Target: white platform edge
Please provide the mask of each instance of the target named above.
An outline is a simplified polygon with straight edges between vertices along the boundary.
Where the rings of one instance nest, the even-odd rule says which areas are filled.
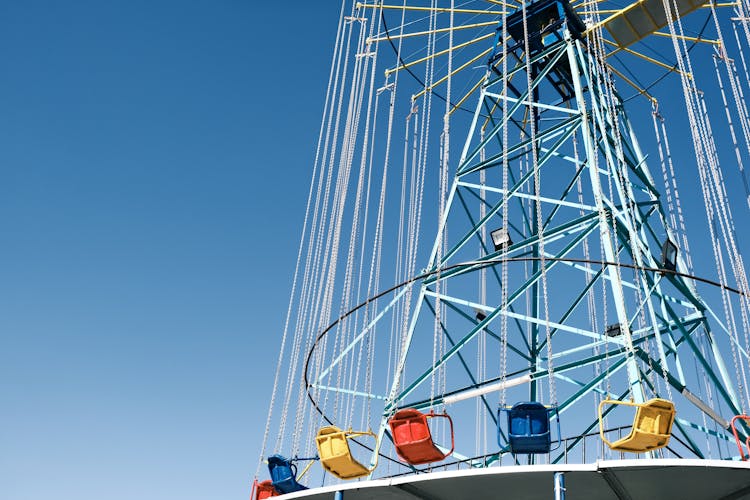
[[[594,472],[608,469],[684,467],[740,469],[750,470],[750,462],[719,460],[693,459],[632,459],[630,460],[608,460],[587,464],[564,464],[514,465],[462,470],[434,472],[414,475],[407,475],[396,477],[335,484],[283,495],[284,499],[302,498],[315,494],[380,487],[386,487],[404,484],[410,484],[437,479],[491,475],[514,474],[530,472],[571,472],[575,471]]]

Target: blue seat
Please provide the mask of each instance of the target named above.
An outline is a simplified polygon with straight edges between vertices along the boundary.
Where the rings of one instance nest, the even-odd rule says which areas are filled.
[[[297,474],[297,469],[291,460],[277,454],[268,457],[268,467],[273,487],[282,494],[290,493],[307,489],[305,486],[298,483],[296,478]]]
[[[517,454],[545,454],[551,452],[551,437],[550,426],[551,414],[557,414],[557,407],[548,408],[538,402],[520,402],[509,408],[500,408],[498,412],[498,442],[502,447],[500,421],[501,423],[500,412],[505,411],[507,415],[508,435],[508,444],[512,453]],[[558,416],[557,420],[558,430],[558,438],[560,433]]]

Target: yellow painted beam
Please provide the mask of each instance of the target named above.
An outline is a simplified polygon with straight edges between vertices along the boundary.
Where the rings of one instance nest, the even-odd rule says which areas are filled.
[[[460,100],[456,103],[454,107],[450,110],[449,115],[451,115],[464,104],[467,99],[478,89],[480,88],[484,81],[484,78],[481,78]]]
[[[513,9],[517,8],[518,4],[512,4],[505,2],[497,0],[484,0],[489,3],[502,6],[505,7],[513,8]]]
[[[638,91],[639,95],[643,95],[651,101],[651,102],[655,103],[658,101],[646,91],[636,84],[629,79],[619,71],[611,65],[608,65],[610,70],[622,79],[629,85]]]
[[[469,41],[456,45],[451,49],[450,48],[427,56],[411,62],[389,69],[385,71],[386,76],[401,70],[421,63],[436,57],[444,55],[448,53],[452,50],[456,50],[495,36],[495,33],[490,33]]]
[[[367,8],[376,9],[380,8],[385,9],[390,9],[414,11],[445,12],[476,14],[503,15],[503,11],[495,11],[471,9],[459,9],[423,7],[409,6],[387,5],[356,3],[356,8]]]
[[[705,43],[719,46],[721,41],[692,37],[685,36],[679,35],[674,35],[675,38],[688,41]],[[656,36],[671,38],[674,37],[669,33],[657,32],[652,33]]]
[[[650,57],[646,55],[628,48],[619,46],[615,43],[611,41],[604,39],[604,42],[610,45],[617,47],[615,50],[606,54],[606,59],[622,51],[626,52],[661,67],[670,71],[673,71],[681,75],[684,73],[674,67]],[[692,78],[691,74],[686,74],[688,78]]]
[[[450,77],[461,71],[475,62],[479,59],[491,52],[492,48],[489,48],[479,54],[451,72],[451,73],[443,77],[413,96],[413,99],[416,99],[422,96],[425,92],[430,91],[444,82]]]
[[[489,119],[492,117],[499,106],[499,100],[495,98],[495,101],[493,105],[483,123],[481,127],[482,130],[485,131],[491,120]],[[525,119],[524,117],[524,121],[525,123]]]
[[[672,66],[645,55],[641,53],[628,48],[621,48],[626,52],[654,64],[670,71],[673,71],[679,74],[684,74]],[[690,78],[692,78],[690,74],[686,74]]]
[[[422,36],[437,33],[441,33],[459,30],[476,28],[479,27],[493,26],[498,24],[497,20],[488,22],[478,23],[473,24],[458,26],[451,28],[443,28],[432,30],[410,33],[399,35],[391,35],[389,39],[393,40]],[[378,38],[371,38],[367,40],[367,43],[377,43],[383,41],[387,41],[389,37],[382,37]]]
[[[487,127],[490,122],[490,118],[496,110],[498,108],[498,104],[499,103],[495,102],[488,115],[485,119],[481,127],[481,129],[485,132]]]

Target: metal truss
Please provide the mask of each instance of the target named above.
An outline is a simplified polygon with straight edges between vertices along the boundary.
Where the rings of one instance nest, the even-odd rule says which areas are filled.
[[[604,397],[641,402],[654,396],[674,400],[678,411],[672,451],[679,456],[707,457],[708,442],[728,441],[728,417],[740,411],[733,377],[722,356],[733,340],[698,294],[694,281],[679,274],[688,272],[680,251],[672,264],[677,274],[659,270],[670,266],[662,254],[665,243],[678,241],[667,223],[656,184],[604,63],[591,53],[584,42],[562,29],[556,39],[528,56],[521,45],[508,49],[505,75],[496,56],[483,87],[447,200],[447,206],[405,335],[380,422],[379,445],[387,434],[387,419],[397,408],[412,407],[426,409],[446,405],[457,420],[478,410],[490,425],[497,424],[497,402],[528,400],[558,405],[566,445],[547,459],[554,463],[575,454],[582,437],[597,428],[596,402]],[[490,234],[504,227],[510,240],[495,247]],[[474,465],[483,467],[500,459],[509,451],[504,448]],[[469,416],[462,425],[467,433],[476,426]],[[607,417],[610,428],[620,421],[614,412]],[[734,347],[746,363],[747,355],[738,344]],[[570,90],[569,96],[562,90],[561,74]],[[457,457],[474,456],[467,448]]]

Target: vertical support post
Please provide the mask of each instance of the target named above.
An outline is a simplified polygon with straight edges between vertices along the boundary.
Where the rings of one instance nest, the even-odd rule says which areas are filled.
[[[627,369],[631,393],[636,403],[641,403],[645,400],[644,393],[638,370],[629,326],[630,322],[627,314],[623,292],[623,286],[616,266],[607,266],[607,272],[609,276],[613,298],[618,320],[625,330],[627,353]],[[591,108],[594,113],[590,123],[579,70],[577,54],[581,54],[580,42],[572,40],[570,33],[566,31],[565,36],[567,43],[568,58],[570,65],[576,99],[582,119],[581,128],[587,158],[592,159],[597,157],[598,153],[594,140],[594,133],[590,128],[598,118],[595,105]],[[616,247],[609,230],[609,222],[606,215],[608,209],[601,185],[599,168],[592,162],[587,165],[592,189],[599,214],[600,237],[606,260],[610,262],[616,262]],[[594,88],[590,89],[592,103],[597,99]]]
[[[554,500],[565,500],[565,493],[564,472],[555,472],[554,477]]]
[[[343,500],[344,496],[342,491],[336,491],[334,495],[334,500]]]

